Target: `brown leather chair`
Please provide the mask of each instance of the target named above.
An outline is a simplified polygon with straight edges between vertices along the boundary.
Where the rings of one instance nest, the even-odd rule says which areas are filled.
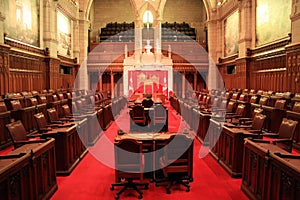
[[[145,98],[144,100],[143,98],[142,105],[143,106],[145,107],[143,108],[151,108],[152,107],[154,103],[152,99],[150,98]]]
[[[154,131],[160,131],[162,130],[164,125],[166,124],[167,120],[167,115],[166,111],[167,112],[165,107],[161,105],[156,105],[155,107],[154,105],[153,114],[153,119]],[[158,130],[159,129],[161,130]]]
[[[52,128],[55,128],[59,126],[56,124],[48,124],[46,118],[43,113],[38,113],[34,115],[35,121],[36,121],[37,127],[40,133],[46,132],[52,130]]]
[[[230,122],[232,122],[234,118],[235,119],[245,117],[246,117],[246,104],[239,104],[237,108],[235,113],[226,113],[226,115],[225,119],[230,120]]]
[[[274,107],[276,109],[284,110],[286,107],[286,100],[281,99],[277,99],[279,100],[276,100]]]
[[[283,119],[281,125],[280,125],[278,133],[264,133],[264,136],[275,138],[278,138],[271,141],[275,144],[287,151],[290,152],[292,151],[292,147],[293,139],[298,122],[290,119],[284,118]]]
[[[300,102],[295,102],[293,106],[293,107],[292,111],[295,112],[300,113]]]
[[[131,117],[134,123],[141,125],[146,125],[147,118],[145,112],[144,107],[141,105],[136,105],[132,107],[132,113]]]
[[[116,193],[115,199],[119,199],[120,194],[124,192],[128,188],[132,188],[139,193],[138,199],[143,198],[142,191],[137,186],[144,186],[145,189],[148,189],[148,182],[134,182],[135,179],[143,180],[144,164],[142,145],[142,143],[137,141],[133,139],[123,139],[118,142],[114,142],[115,160],[115,169],[116,183],[112,184],[110,189],[114,191],[114,187],[119,186],[123,186],[123,188]],[[124,180],[126,181],[121,181]]]
[[[21,121],[19,120],[17,121],[16,121],[6,125],[6,126],[8,130],[15,149],[25,144],[36,143],[41,142],[46,140],[39,139],[35,140],[27,140],[30,138],[35,138],[40,136],[40,134],[37,134],[27,135],[26,131]]]
[[[55,108],[49,108],[51,109],[47,109],[48,116],[50,123],[63,124],[64,124],[64,121],[68,122],[73,121],[75,121],[69,118],[59,118],[58,113]]]
[[[255,115],[252,121],[252,124],[250,125],[245,125],[241,124],[237,125],[230,125],[226,124],[224,125],[230,128],[239,128],[246,129],[248,132],[261,134],[262,133],[262,129],[264,124],[264,121],[266,117],[265,115],[259,113]]]
[[[193,162],[192,164],[193,148],[193,139],[188,136],[184,134],[177,134],[170,137],[169,141],[164,145],[164,155],[160,159],[160,165],[162,169],[165,178],[160,180],[156,180],[156,186],[158,186],[158,183],[167,181],[169,183],[166,188],[166,193],[169,194],[171,193],[170,188],[175,182],[186,187],[186,192],[190,192],[190,187],[189,183],[192,178],[192,168]]]

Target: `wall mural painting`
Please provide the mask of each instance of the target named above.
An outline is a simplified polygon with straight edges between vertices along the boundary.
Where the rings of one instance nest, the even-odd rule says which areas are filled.
[[[238,36],[239,18],[238,11],[236,11],[226,19],[224,23],[225,31],[225,57],[228,56],[235,54],[238,52],[238,44],[239,34]]]
[[[37,46],[41,45],[39,43],[39,0],[7,0],[3,1],[4,11],[4,16],[6,16],[4,23],[4,31],[8,38],[14,39],[31,45]]]
[[[71,56],[71,20],[62,13],[58,11],[57,14],[57,18],[58,36],[58,52],[60,55],[67,56]]]
[[[257,0],[256,15],[256,47],[264,44],[269,43],[282,38],[287,37],[289,33],[291,33],[290,13],[292,5],[292,1],[282,0]]]

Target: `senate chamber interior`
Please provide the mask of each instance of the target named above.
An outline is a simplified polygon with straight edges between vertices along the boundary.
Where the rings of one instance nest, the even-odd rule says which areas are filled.
[[[300,199],[300,1],[292,0],[93,0],[0,0],[0,200],[75,199],[250,199],[256,200],[279,199]]]

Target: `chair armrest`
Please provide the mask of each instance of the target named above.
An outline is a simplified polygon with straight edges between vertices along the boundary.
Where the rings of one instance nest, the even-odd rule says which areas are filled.
[[[270,141],[261,139],[252,139],[253,142],[266,143],[270,143]]]
[[[19,144],[24,145],[25,144],[38,143],[45,142],[48,140],[46,139],[40,139],[38,140],[33,140],[23,141],[19,141],[15,142],[15,144]]]
[[[62,121],[52,121],[49,123],[54,124],[64,124],[64,122]]]
[[[275,133],[263,132],[263,134],[261,135],[266,136],[272,138],[278,138],[279,136],[279,134]]]
[[[243,117],[238,120],[240,121],[252,121],[252,119],[250,118]]]
[[[25,136],[28,138],[32,138],[41,137],[43,135],[41,134],[37,133],[39,134],[33,134]]]
[[[250,130],[246,130],[251,133],[256,133],[261,134],[263,132],[260,130],[248,129]]]
[[[278,142],[292,142],[292,139],[275,139],[272,141],[274,145],[275,144]]]

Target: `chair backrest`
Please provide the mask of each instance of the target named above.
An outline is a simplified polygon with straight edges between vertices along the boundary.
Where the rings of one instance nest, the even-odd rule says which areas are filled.
[[[235,107],[235,104],[237,104],[233,101],[229,101],[229,102],[227,106],[226,112],[230,112],[230,113],[234,111]]]
[[[49,108],[51,109],[47,109],[47,111],[50,122],[59,121],[58,113],[55,108]]]
[[[27,139],[26,129],[25,128],[20,120],[19,120],[17,121],[16,121],[6,125],[6,127],[7,127],[12,141],[15,148],[19,147],[16,143],[19,141],[26,141]]]
[[[282,122],[279,128],[278,134],[279,134],[278,138],[280,139],[282,138],[291,139],[295,136],[294,135],[298,122],[290,119],[284,118],[283,118]]]
[[[245,104],[239,104],[236,110],[236,114],[240,116],[245,116],[246,114],[246,108]]]
[[[257,103],[258,97],[257,95],[253,95],[250,99],[250,103]]]
[[[274,108],[282,110],[285,109],[286,101],[287,100],[279,99],[277,100],[276,101],[274,107]]]
[[[145,116],[144,107],[141,105],[136,105],[132,107],[133,120],[135,117],[143,117]]]
[[[158,118],[162,119],[162,118],[166,119],[166,109],[161,105],[156,105],[154,108],[154,120]]]
[[[188,167],[184,168],[180,167],[179,169],[184,171],[180,171],[180,172],[185,173],[191,173],[190,168],[192,164],[193,143],[193,139],[184,134],[175,134],[177,135],[172,135],[168,141],[168,142],[164,148],[164,153],[165,161],[170,165],[166,167],[169,168],[173,167],[176,168],[178,165],[183,166],[183,165]],[[192,174],[188,174],[189,177]]]
[[[300,102],[295,102],[293,106],[293,111],[296,112],[300,113]]]
[[[262,105],[267,105],[268,99],[267,97],[261,97],[259,101],[259,104]]]
[[[62,109],[64,117],[65,116],[70,116],[71,115],[71,111],[68,105],[66,104],[64,105],[62,105]]]
[[[46,128],[47,128],[47,126],[48,124],[46,119],[43,113],[36,113],[38,114],[34,114],[34,117],[37,124],[39,130]]]
[[[251,129],[254,130],[260,130],[263,128],[265,117],[266,119],[266,115],[265,115],[258,113],[254,116]]]
[[[145,98],[147,99],[143,99],[142,104],[144,107],[145,108],[149,108],[153,106],[153,100],[149,98]]]
[[[4,102],[0,102],[0,113],[5,112],[7,112],[7,110],[6,106]]]
[[[142,152],[142,143],[137,141],[134,139],[123,139],[119,141],[114,143],[115,159],[115,165],[116,173],[118,173],[118,176],[124,178],[141,178],[142,180],[144,167],[143,165]]]

